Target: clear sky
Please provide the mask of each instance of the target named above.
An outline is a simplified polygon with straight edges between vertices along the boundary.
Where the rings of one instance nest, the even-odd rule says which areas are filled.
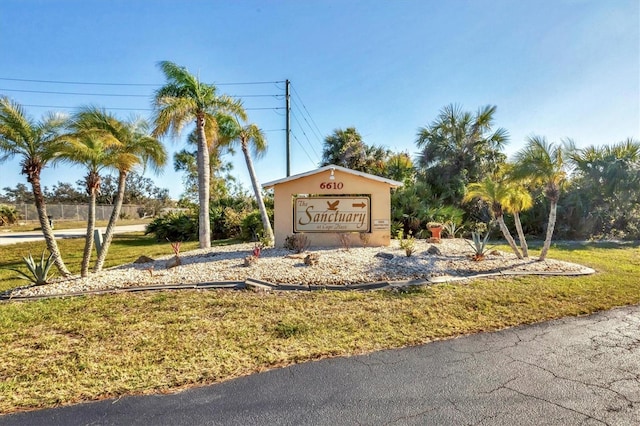
[[[580,146],[616,143],[628,137],[640,138],[640,2],[636,0],[362,0],[280,0],[276,1],[200,0],[1,0],[0,5],[0,92],[23,104],[34,119],[51,110],[73,112],[73,107],[91,104],[111,109],[123,119],[134,113],[149,118],[154,86],[165,82],[156,62],[167,59],[187,68],[205,82],[219,84],[219,92],[243,97],[251,120],[265,130],[270,147],[266,156],[255,163],[259,181],[265,182],[285,177],[284,80],[289,79],[294,89],[292,111],[292,175],[316,168],[321,156],[323,138],[337,128],[356,127],[367,143],[416,154],[416,131],[434,120],[442,107],[453,102],[472,112],[487,104],[497,105],[496,124],[511,133],[507,154],[517,152],[528,135],[538,134],[554,142],[569,136]],[[59,166],[43,171],[43,183],[49,187],[59,181],[75,183],[84,173],[84,169]],[[0,164],[0,188],[26,182],[16,160]],[[158,186],[169,188],[174,199],[182,192],[181,177],[170,164],[156,180]],[[240,153],[234,157],[234,174],[250,188]],[[121,84],[110,86],[17,81],[12,79]],[[186,132],[181,140],[165,140],[170,153],[185,147]],[[265,84],[229,85],[229,83],[269,82]]]

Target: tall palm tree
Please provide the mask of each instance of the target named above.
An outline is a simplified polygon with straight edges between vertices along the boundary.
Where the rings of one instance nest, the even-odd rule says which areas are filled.
[[[100,248],[94,269],[98,273],[104,265],[113,236],[116,223],[119,217],[125,194],[127,176],[137,166],[144,166],[149,165],[156,171],[166,164],[167,158],[166,150],[161,142],[149,135],[149,125],[145,120],[133,119],[125,122],[118,119],[104,110],[94,107],[89,107],[82,110],[78,115],[84,129],[93,129],[97,132],[108,135],[120,143],[113,148],[112,155],[113,166],[118,170],[118,178],[117,191],[109,221],[106,228],[103,242]]]
[[[81,277],[88,276],[91,253],[94,243],[95,217],[95,210],[97,194],[100,190],[101,178],[100,174],[106,167],[114,167],[117,159],[116,151],[120,148],[121,143],[110,134],[94,128],[93,121],[95,107],[82,108],[72,119],[71,127],[75,133],[67,135],[65,148],[61,155],[62,160],[85,166],[87,170],[85,181],[86,191],[89,196],[87,227],[81,269]]]
[[[481,182],[468,184],[466,188],[466,193],[462,200],[467,203],[476,197],[489,204],[490,210],[492,214],[498,222],[503,235],[514,252],[518,259],[522,259],[522,255],[518,249],[513,238],[504,221],[504,215],[503,202],[507,197],[510,190],[509,186],[499,182],[496,182],[489,178],[487,178]]]
[[[508,184],[509,185],[502,203],[504,211],[513,214],[515,225],[519,239],[523,257],[528,259],[528,247],[520,218],[520,212],[530,209],[533,205],[533,198],[528,190],[523,185],[515,183]]]
[[[215,85],[202,83],[199,78],[189,73],[187,69],[168,61],[163,61],[158,64],[168,82],[155,92],[154,103],[155,111],[153,137],[159,137],[170,133],[175,136],[179,135],[186,124],[195,122],[197,139],[198,190],[199,208],[199,241],[201,249],[211,247],[211,233],[209,216],[210,182],[209,148],[217,142],[218,127],[215,115],[221,112],[232,113],[246,120],[246,114],[240,102],[224,95],[217,95]]]
[[[0,163],[15,156],[21,157],[21,173],[25,175],[31,185],[39,221],[47,247],[53,258],[56,266],[62,276],[67,276],[71,275],[62,258],[47,216],[46,205],[41,186],[41,171],[51,161],[56,159],[63,145],[60,136],[66,123],[67,117],[57,114],[47,114],[41,121],[37,122],[27,117],[22,106],[6,97],[0,97]]]
[[[243,153],[262,220],[264,233],[264,237],[268,239],[270,244],[275,241],[273,231],[263,199],[251,156],[250,149],[252,150],[255,157],[259,157],[265,153],[267,148],[266,140],[263,133],[259,127],[254,124],[248,124],[242,125],[237,117],[225,116],[220,116],[218,119],[221,133],[226,140],[231,144],[238,142]]]
[[[539,260],[545,260],[551,243],[557,216],[557,206],[561,190],[566,181],[567,173],[566,169],[567,165],[565,159],[568,142],[564,142],[565,146],[547,142],[546,138],[538,136],[527,137],[527,145],[515,155],[516,164],[513,174],[514,178],[527,180],[533,185],[542,187],[544,195],[550,202],[550,207],[547,228],[543,248],[540,255]]]
[[[488,105],[481,108],[474,114],[463,110],[459,105],[452,104],[443,108],[437,118],[430,125],[418,129],[416,144],[421,150],[418,159],[418,164],[427,179],[434,187],[436,193],[448,203],[457,204],[464,193],[465,185],[474,182],[479,182],[496,171],[499,166],[507,157],[500,151],[508,141],[508,132],[502,128],[493,129],[496,107]]]

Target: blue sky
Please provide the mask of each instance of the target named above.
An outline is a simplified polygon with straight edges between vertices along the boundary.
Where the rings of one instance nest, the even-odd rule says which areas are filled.
[[[111,109],[123,119],[134,113],[148,118],[154,86],[104,86],[25,82],[10,79],[162,85],[163,78],[155,63],[166,59],[186,67],[206,82],[219,84],[220,92],[235,95],[275,95],[243,98],[251,120],[265,130],[269,143],[269,153],[255,164],[260,182],[283,178],[286,172],[284,114],[284,84],[230,85],[225,83],[274,82],[290,79],[293,87],[292,150],[292,174],[315,169],[320,159],[323,138],[337,128],[356,127],[367,143],[414,154],[417,129],[433,121],[442,107],[454,102],[473,112],[485,104],[497,105],[496,125],[509,131],[508,155],[518,151],[528,135],[543,135],[553,142],[569,136],[580,146],[616,143],[628,137],[640,138],[640,3],[636,0],[476,0],[472,1],[398,0],[246,1],[108,0],[1,0],[0,5],[0,92],[27,106],[28,113],[36,119],[48,110],[74,111],[68,108],[91,104]],[[50,186],[59,181],[76,182],[85,172],[77,167],[59,166],[43,171],[43,184]],[[16,160],[1,164],[0,188],[26,182]],[[168,188],[176,199],[182,191],[181,178],[169,165],[161,176],[152,176],[159,186]],[[244,164],[239,154],[234,157],[234,174],[250,188]],[[184,147],[184,139],[166,141],[170,154]],[[88,95],[33,93],[28,91],[94,94]]]

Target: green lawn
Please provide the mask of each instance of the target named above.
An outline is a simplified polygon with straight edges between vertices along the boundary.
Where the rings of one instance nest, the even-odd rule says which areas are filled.
[[[129,394],[166,392],[194,385],[213,383],[289,364],[331,356],[359,354],[382,349],[414,345],[445,338],[567,316],[586,314],[618,306],[640,303],[640,245],[636,244],[559,245],[550,251],[550,257],[580,263],[598,270],[596,275],[581,277],[522,277],[510,279],[487,279],[411,289],[404,292],[303,292],[257,293],[227,290],[132,293],[0,304],[0,412],[39,408]],[[154,244],[151,239],[134,235],[118,236],[111,265],[129,261],[144,253],[151,256],[172,253],[169,244]],[[17,262],[18,252],[41,250],[41,246],[28,244],[18,248],[0,248],[2,264]],[[63,254],[79,249],[81,242],[62,241]],[[0,286],[6,289],[16,285],[5,273],[0,273]],[[80,261],[77,256],[66,256],[72,266]]]

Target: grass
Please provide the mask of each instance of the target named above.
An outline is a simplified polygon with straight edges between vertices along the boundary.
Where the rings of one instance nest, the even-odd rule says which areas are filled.
[[[213,383],[289,364],[333,356],[346,356],[384,349],[420,344],[435,340],[567,316],[586,314],[618,306],[640,303],[640,287],[636,284],[640,271],[640,246],[636,244],[611,244],[560,245],[550,250],[551,257],[581,263],[597,270],[598,274],[578,278],[558,277],[526,277],[484,280],[409,289],[402,292],[308,292],[258,293],[231,291],[191,291],[118,294],[0,304],[0,412],[40,408],[130,394],[169,392],[190,386]],[[131,259],[142,253],[170,254],[169,243],[156,246],[143,238],[123,235],[116,242],[122,248],[118,260]],[[0,255],[4,262],[7,252],[2,249]]]

